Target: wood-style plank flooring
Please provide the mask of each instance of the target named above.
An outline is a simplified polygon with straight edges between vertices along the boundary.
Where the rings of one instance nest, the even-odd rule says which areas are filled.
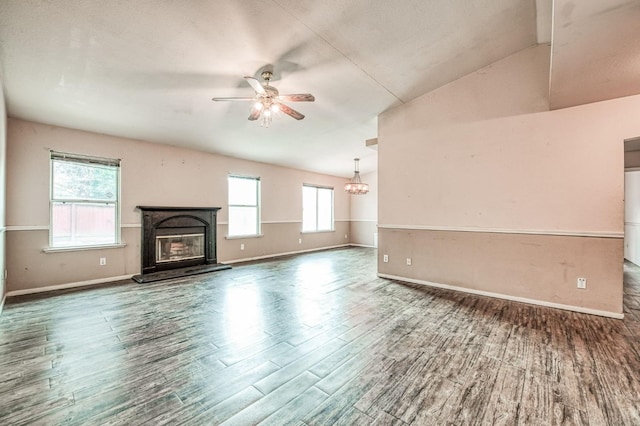
[[[232,270],[148,284],[129,281],[85,289],[9,299],[0,320],[0,424],[120,424],[355,425],[467,425],[549,425],[553,424],[640,425],[640,267],[625,265],[625,320],[616,320],[476,296],[376,278],[376,250],[351,247],[235,266]]]

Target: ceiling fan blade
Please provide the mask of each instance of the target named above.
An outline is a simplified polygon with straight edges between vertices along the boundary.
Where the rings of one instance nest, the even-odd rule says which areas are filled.
[[[252,77],[246,76],[245,75],[245,80],[250,84],[257,94],[266,94],[266,92],[264,88],[260,82],[256,79]]]
[[[257,120],[260,116],[261,114],[261,110],[256,108],[252,108],[251,111],[250,116],[249,114],[248,120],[253,121]]]
[[[311,94],[306,93],[308,94],[291,94],[281,95],[280,94],[279,99],[284,101],[299,102],[311,102],[315,101],[315,97]]]
[[[213,101],[255,101],[255,97],[218,97],[216,98],[212,98]]]
[[[305,116],[297,111],[284,104],[280,103],[278,103],[280,110],[281,111],[286,114],[296,119],[296,120],[300,120],[304,119]]]

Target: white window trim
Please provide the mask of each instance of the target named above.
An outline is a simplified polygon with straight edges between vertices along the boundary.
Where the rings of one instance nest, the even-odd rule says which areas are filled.
[[[230,204],[228,200],[230,194],[227,194],[227,234],[224,238],[228,240],[232,239],[255,238],[259,238],[263,236],[262,232],[261,209],[261,177],[243,175],[230,173],[227,178],[234,178],[247,179],[256,181],[257,188],[256,201],[256,206],[248,205]],[[257,210],[256,234],[232,235],[229,234],[229,222],[231,221],[230,208],[233,207],[255,207]],[[227,191],[229,188],[229,182],[227,179]]]
[[[122,243],[121,234],[121,159],[105,158],[68,153],[50,150],[49,163],[50,172],[49,193],[49,246],[42,250],[46,253],[89,250],[108,248],[116,248],[123,247],[127,244]],[[104,244],[73,245],[69,246],[53,246],[52,242],[53,234],[53,206],[54,202],[53,193],[53,185],[54,181],[53,170],[53,161],[68,159],[78,163],[97,164],[116,167],[118,171],[116,175],[116,200],[106,202],[115,206],[114,243]],[[100,200],[72,200],[72,202],[83,202],[100,203]],[[55,201],[66,201],[61,199],[56,199]]]
[[[335,189],[334,187],[303,183],[303,191],[305,187],[311,187],[316,189],[316,219],[315,230],[304,230],[304,220],[301,224],[302,228],[300,232],[302,234],[307,234],[326,233],[335,232]],[[326,229],[318,230],[318,205],[317,200],[318,194],[317,189],[327,189],[332,191],[331,210],[331,229]]]

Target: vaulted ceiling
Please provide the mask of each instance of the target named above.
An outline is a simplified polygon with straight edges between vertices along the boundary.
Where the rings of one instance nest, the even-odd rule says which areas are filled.
[[[376,169],[376,152],[365,147],[365,140],[377,137],[377,115],[389,108],[408,101],[536,43],[552,42],[549,107],[558,108],[640,93],[640,0],[555,0],[553,12],[549,0],[329,0],[321,2],[313,0],[1,0],[0,5],[0,66],[9,115],[49,124],[184,147],[336,175],[350,176],[354,157],[362,158],[360,168],[363,173]],[[313,93],[316,102],[288,104],[307,116],[301,122],[286,116],[277,117],[268,129],[248,120],[250,103],[212,102],[211,97],[252,96],[254,92],[242,76],[258,77],[267,65],[275,69],[272,84],[282,93]]]

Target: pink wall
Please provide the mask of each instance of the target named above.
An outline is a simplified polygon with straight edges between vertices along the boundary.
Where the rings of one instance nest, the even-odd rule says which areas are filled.
[[[640,133],[640,123],[637,119],[640,96],[624,98],[554,111],[539,111],[543,96],[539,87],[546,74],[541,73],[548,65],[539,53],[547,51],[548,46],[539,46],[519,53],[489,67],[381,115],[379,156],[380,190],[379,223],[384,224],[439,226],[509,230],[558,231],[618,234],[622,232],[623,214],[623,140]],[[435,123],[430,113],[439,110]],[[474,87],[474,95],[469,94],[469,87]]]
[[[486,260],[482,268],[494,262],[495,269],[503,269],[503,262],[513,262],[523,268],[535,263],[538,276],[526,271],[527,280],[518,279],[525,269],[512,268],[503,276],[493,276],[479,287],[473,269],[466,274],[467,280],[458,281],[453,270],[440,270],[437,277],[439,283],[509,296],[530,298],[533,293],[539,301],[622,313],[623,161],[623,140],[640,134],[637,112],[640,108],[640,95],[549,112],[547,104],[549,57],[549,46],[537,46],[523,51],[381,115],[379,121],[379,227],[388,230],[405,230],[405,237],[393,235],[393,245],[385,244],[381,234],[380,251],[399,252],[412,233],[443,232],[452,256],[458,232],[494,233],[572,238],[595,238],[582,253],[564,254],[561,247],[570,245],[553,242],[557,257],[545,256],[544,245],[552,239],[535,240],[543,249],[534,258],[514,260],[509,258],[508,251],[493,247],[495,256]],[[418,266],[400,269],[380,262],[379,271],[425,281],[435,280],[429,271]],[[576,276],[596,276],[586,291],[576,292]],[[554,259],[569,263],[569,268],[559,269],[557,274],[544,274],[556,268],[543,266]],[[500,244],[489,237],[477,239],[477,253],[483,252],[483,244]],[[595,299],[608,292],[616,296],[604,307]],[[607,260],[605,269],[587,270],[596,259]],[[615,250],[596,239],[614,239]],[[503,280],[519,281],[521,286],[508,286]],[[572,268],[571,264],[586,265],[582,270]],[[525,287],[536,285],[536,291],[532,293]],[[451,264],[451,268],[472,267]]]
[[[361,180],[369,185],[369,193],[364,195],[357,195],[351,196],[350,215],[352,220],[365,220],[377,222],[377,209],[378,205],[377,201],[378,197],[378,172],[373,172],[361,175]]]

